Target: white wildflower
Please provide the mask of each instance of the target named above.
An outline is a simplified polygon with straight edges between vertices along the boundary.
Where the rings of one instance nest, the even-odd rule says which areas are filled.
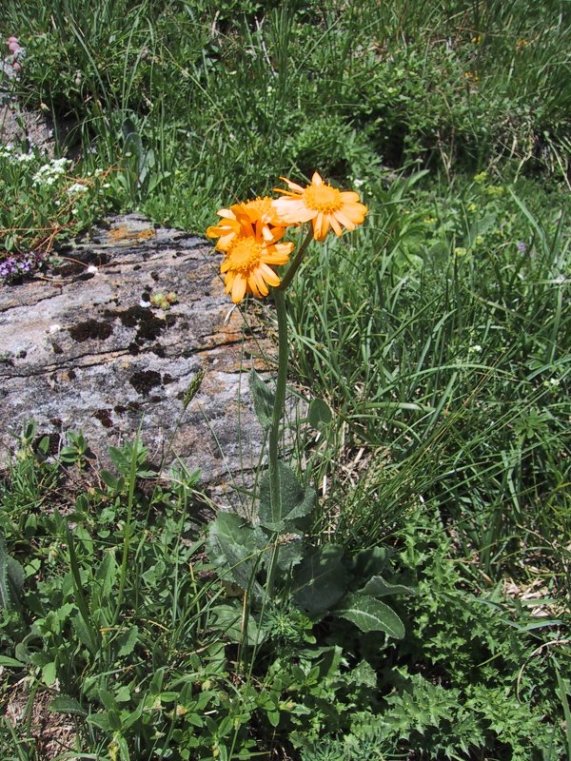
[[[82,193],[88,191],[88,187],[86,185],[79,183],[75,183],[68,187],[66,192],[71,195],[72,194]]]

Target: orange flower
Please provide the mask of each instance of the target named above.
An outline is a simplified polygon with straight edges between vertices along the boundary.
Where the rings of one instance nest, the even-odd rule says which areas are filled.
[[[266,297],[269,292],[268,286],[279,287],[281,280],[271,267],[287,264],[294,244],[266,240],[264,233],[264,224],[259,221],[253,224],[242,216],[240,230],[235,232],[230,240],[224,243],[224,258],[221,264],[221,272],[224,279],[226,292],[230,294],[233,302],[238,304],[248,292],[258,298]]]
[[[222,219],[218,224],[208,227],[206,235],[212,238],[219,238],[216,249],[223,252],[227,251],[235,237],[240,235],[245,224],[249,223],[252,225],[261,224],[261,230],[264,240],[271,242],[281,239],[285,231],[285,225],[281,223],[277,213],[272,204],[272,199],[268,197],[261,197],[245,203],[236,204],[227,209],[221,209],[217,213]]]
[[[289,190],[275,189],[286,197],[275,200],[273,204],[283,225],[298,224],[312,220],[314,240],[324,240],[331,227],[338,237],[342,234],[344,228],[351,231],[363,222],[368,210],[366,206],[360,202],[360,197],[356,192],[350,191],[343,192],[324,182],[319,174],[315,171],[310,185],[304,188],[285,178],[281,178],[289,185]]]

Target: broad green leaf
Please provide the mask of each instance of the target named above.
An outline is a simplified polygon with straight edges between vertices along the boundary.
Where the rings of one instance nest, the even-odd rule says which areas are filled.
[[[0,656],[0,667],[5,667],[9,668],[13,667],[16,668],[22,668],[25,664],[21,661],[11,657],[7,656]]]
[[[391,584],[385,581],[383,577],[379,575],[375,575],[358,591],[362,594],[369,595],[376,598],[400,594],[404,594],[411,595],[415,594],[415,589],[399,584]]]
[[[272,422],[274,399],[274,393],[270,388],[253,369],[249,375],[249,387],[253,402],[255,412],[260,425],[265,429],[270,429]]]
[[[288,542],[280,542],[278,561],[278,567],[283,571],[289,572],[292,568],[300,563],[303,557],[306,546],[300,538],[291,538]]]
[[[373,547],[373,548],[362,550],[356,553],[352,559],[353,573],[354,577],[360,581],[370,579],[371,577],[379,574],[386,570],[389,564],[390,550],[384,547]]]
[[[309,405],[308,414],[308,421],[312,427],[317,429],[322,426],[327,425],[331,422],[332,416],[331,411],[327,403],[321,399],[313,399]]]
[[[362,660],[356,667],[351,670],[347,677],[350,682],[354,684],[370,687],[372,689],[376,689],[378,685],[378,678],[375,670],[366,660]]]
[[[244,590],[250,588],[258,594],[262,594],[262,588],[255,580],[255,575],[263,559],[261,555],[268,547],[268,539],[259,527],[253,527],[237,514],[233,513],[220,512],[210,526],[209,533],[209,543],[213,560],[219,565],[221,576],[225,578],[231,578]]]
[[[120,657],[126,656],[131,654],[138,640],[139,631],[137,626],[133,626],[125,632],[121,632],[117,637],[114,644],[119,646],[117,655]]]
[[[315,620],[321,617],[334,606],[345,595],[347,588],[347,570],[343,563],[344,549],[340,546],[329,543],[321,547],[313,549],[292,572],[293,578],[292,591],[295,604],[299,607],[311,618]]]
[[[278,532],[285,531],[291,528],[295,528],[300,519],[308,517],[314,508],[316,496],[315,490],[311,487],[302,487],[292,469],[284,463],[278,462],[278,469],[280,486],[282,513],[276,520],[272,520],[272,514],[269,477],[269,471],[265,472],[261,479],[258,516],[260,524],[271,531]]]
[[[87,712],[76,699],[67,695],[61,694],[52,699],[47,709],[52,712],[58,713],[75,715],[83,717],[87,717]]]
[[[57,675],[56,664],[52,661],[42,666],[42,679],[44,683],[47,687],[51,687],[55,683]]]
[[[209,612],[211,617],[209,624],[218,631],[222,633],[226,638],[233,642],[254,646],[264,641],[266,634],[263,630],[259,628],[254,617],[250,615],[244,621],[243,609],[242,605],[221,604],[213,607]],[[247,624],[247,631],[244,630]]]
[[[399,639],[404,638],[405,631],[404,626],[399,616],[386,604],[367,595],[359,594],[353,594],[347,596],[339,606],[333,611],[336,615],[352,622],[363,632],[383,631],[389,636]]]
[[[79,614],[72,619],[72,625],[78,638],[82,643],[89,650],[92,655],[96,655],[99,648],[97,641],[94,640],[92,630],[86,623],[83,617]]]

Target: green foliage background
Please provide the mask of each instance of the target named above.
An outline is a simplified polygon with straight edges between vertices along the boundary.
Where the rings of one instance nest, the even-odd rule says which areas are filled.
[[[72,434],[55,463],[31,427],[24,432],[19,455],[0,486],[1,692],[6,701],[25,675],[32,695],[49,693],[53,710],[75,717],[77,754],[102,761],[277,758],[307,761],[414,758],[518,761],[571,759],[569,604],[571,509],[569,493],[570,227],[571,7],[563,0],[495,0],[267,2],[152,0],[5,0],[0,10],[0,34],[17,36],[26,51],[19,78],[1,81],[8,96],[51,117],[56,128],[57,152],[72,162],[48,184],[51,163],[26,145],[0,150],[0,263],[11,259],[49,268],[48,253],[110,210],[141,210],[156,222],[202,232],[222,205],[270,192],[283,175],[302,182],[316,169],[338,186],[358,188],[370,210],[363,229],[311,250],[287,297],[296,387],[328,412],[297,431],[297,476],[319,496],[304,535],[317,554],[339,546],[339,564],[375,547],[387,552],[394,583],[417,592],[389,600],[406,632],[402,639],[358,631],[353,622],[328,615],[314,621],[286,595],[273,606],[260,605],[248,584],[263,583],[263,546],[253,543],[238,567],[238,587],[216,566],[191,515],[199,498],[198,477],[191,472],[172,473],[168,487],[146,468],[146,454],[136,442],[115,453],[113,472],[91,472],[82,434]],[[18,728],[3,720],[0,736],[2,759],[41,759],[29,712]],[[82,478],[72,497],[61,486],[71,471]]]

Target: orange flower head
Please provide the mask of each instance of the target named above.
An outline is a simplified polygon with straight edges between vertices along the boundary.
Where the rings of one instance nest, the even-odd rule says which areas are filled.
[[[323,241],[331,228],[337,236],[341,236],[344,228],[351,231],[364,222],[368,209],[360,200],[359,195],[353,191],[341,191],[324,182],[320,175],[316,171],[312,177],[311,184],[304,188],[285,178],[281,178],[288,185],[289,190],[277,189],[276,191],[282,193],[285,197],[274,200],[273,205],[283,226],[311,221],[315,240]]]
[[[221,209],[216,213],[222,218],[220,222],[207,228],[206,235],[212,238],[219,238],[215,249],[226,253],[236,236],[241,235],[244,227],[260,225],[263,238],[269,242],[274,242],[282,238],[286,227],[280,220],[277,213],[272,204],[272,199],[268,197],[258,197],[252,201],[236,204],[227,209]]]
[[[221,264],[221,272],[224,280],[226,293],[230,293],[233,303],[239,303],[247,293],[261,299],[269,294],[269,287],[279,287],[281,280],[271,267],[287,264],[294,243],[280,243],[275,240],[269,241],[265,238],[263,222],[259,221],[254,224],[242,216],[240,230],[234,234],[230,240],[224,244],[224,258]]]

